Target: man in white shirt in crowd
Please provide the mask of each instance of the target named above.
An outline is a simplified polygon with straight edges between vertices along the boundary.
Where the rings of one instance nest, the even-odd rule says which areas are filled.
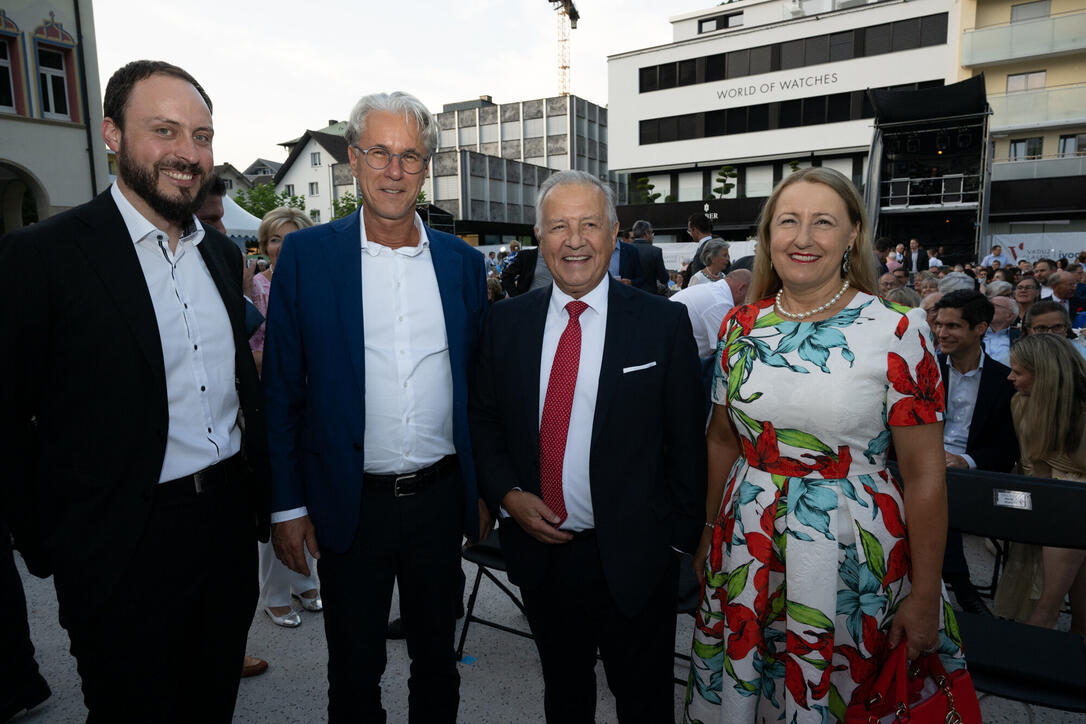
[[[724,279],[711,283],[691,286],[674,294],[669,300],[685,304],[690,319],[700,358],[705,359],[715,355],[719,332],[724,318],[734,306],[746,303],[746,296],[752,276],[751,271],[744,269],[737,269],[726,275]]]
[[[1041,299],[1047,299],[1052,297],[1053,290],[1049,282],[1049,278],[1052,273],[1058,269],[1055,261],[1047,258],[1042,258],[1035,261],[1033,267],[1034,279],[1041,285],[1040,296]]]

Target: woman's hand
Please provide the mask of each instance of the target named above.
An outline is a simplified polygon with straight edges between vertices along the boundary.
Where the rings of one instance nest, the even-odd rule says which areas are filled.
[[[936,651],[939,644],[939,612],[941,601],[937,596],[933,601],[922,599],[910,594],[901,604],[894,616],[887,641],[892,650],[900,641],[905,641],[908,660],[914,660],[924,654]]]
[[[702,535],[696,550],[693,555],[692,565],[696,577],[703,589],[705,585],[705,566],[710,545],[711,546],[714,529],[707,526],[703,530]]]

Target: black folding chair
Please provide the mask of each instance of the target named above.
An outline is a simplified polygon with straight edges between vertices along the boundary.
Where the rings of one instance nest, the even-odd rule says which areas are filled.
[[[492,571],[507,571],[506,565],[500,543],[500,530],[495,529],[485,541],[472,545],[464,545],[461,555],[464,559],[477,565],[477,573],[469,599],[457,649],[457,660],[462,660],[468,629],[473,622],[529,639],[535,638],[530,633],[476,616],[474,612],[481,582],[484,576],[499,588],[516,606],[521,612],[525,613],[524,605],[518,596],[497,576]]]
[[[1026,703],[1075,712],[1086,712],[1086,649],[1080,636],[982,615],[955,612],[973,682],[978,691]],[[968,533],[1016,542],[1068,548],[1086,549],[1086,483],[976,471],[947,470],[949,525]]]

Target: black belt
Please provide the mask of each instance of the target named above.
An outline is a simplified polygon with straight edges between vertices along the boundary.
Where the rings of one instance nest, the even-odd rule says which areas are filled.
[[[403,497],[415,495],[427,489],[437,481],[444,470],[458,461],[456,455],[448,455],[435,463],[411,473],[397,474],[383,474],[363,473],[363,484],[365,489],[383,493],[388,493],[396,497]]]
[[[586,529],[579,531],[570,531],[573,537],[570,542],[577,542],[591,539],[595,537],[595,529]]]
[[[217,463],[196,473],[173,480],[159,483],[156,488],[156,497],[161,500],[197,496],[224,485],[227,481],[228,469],[234,459],[233,457]]]

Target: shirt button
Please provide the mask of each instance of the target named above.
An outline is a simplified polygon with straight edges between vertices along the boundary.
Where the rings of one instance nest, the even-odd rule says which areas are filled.
[[[210,428],[207,428],[207,432],[210,433],[212,432],[212,428],[208,427]]]
[[[198,345],[194,344],[194,351],[198,350]]]
[[[403,384],[403,387],[406,388],[408,387],[408,382],[405,381]]]
[[[202,392],[206,391],[206,387],[201,385],[200,390]]]
[[[401,314],[398,318],[398,321],[402,322],[404,318]]]

